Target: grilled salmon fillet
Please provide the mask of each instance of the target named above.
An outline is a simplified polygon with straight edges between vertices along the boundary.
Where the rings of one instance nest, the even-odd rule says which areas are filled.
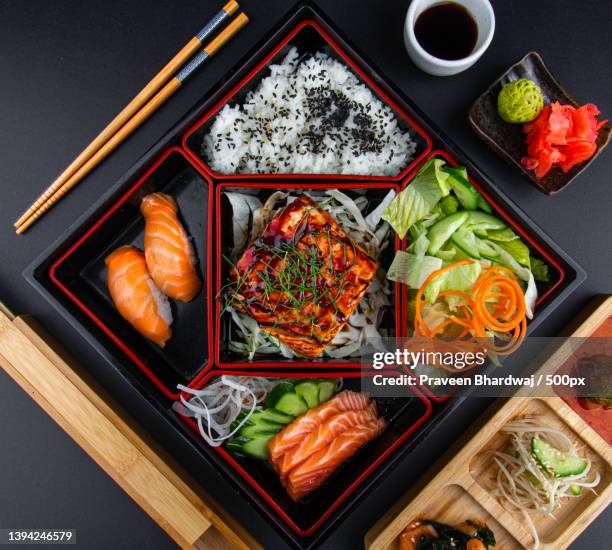
[[[354,312],[377,272],[378,263],[361,249],[347,234],[334,218],[308,196],[300,195],[276,214],[262,233],[246,249],[231,271],[230,277],[235,289],[232,301],[236,308],[254,318],[263,329],[291,348],[301,357],[316,358],[341,330]]]

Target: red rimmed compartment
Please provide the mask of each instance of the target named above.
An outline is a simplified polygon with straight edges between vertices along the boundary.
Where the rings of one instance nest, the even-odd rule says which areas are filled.
[[[48,272],[50,280],[93,325],[96,332],[102,333],[120,352],[168,398],[175,399],[179,396],[175,386],[201,377],[210,366],[212,345],[212,289],[210,284],[212,271],[212,233],[211,224],[213,205],[212,182],[199,166],[194,165],[179,147],[171,147],[161,154],[141,176],[116,200],[112,202],[100,217],[94,219],[79,237],[51,265]],[[192,240],[199,264],[198,269],[204,284],[201,292],[192,302],[185,304],[172,301],[173,317],[173,336],[162,349],[142,336],[120,316],[107,290],[105,259],[108,254],[121,245],[130,244],[143,249],[144,220],[139,210],[140,202],[145,195],[157,191],[165,192],[173,196],[178,203],[181,219]]]
[[[406,397],[373,397],[377,403],[379,413],[389,421],[389,425],[382,435],[369,443],[350,459],[321,487],[298,503],[293,502],[286,493],[273,469],[260,461],[234,454],[223,446],[213,448],[207,445],[200,436],[196,422],[192,419],[178,415],[194,431],[194,435],[207,452],[235,481],[248,494],[269,513],[275,522],[283,521],[293,532],[302,537],[311,536],[333,517],[345,512],[376,479],[410,446],[411,438],[430,416],[432,411],[431,403],[417,390],[411,387],[405,387]],[[253,376],[284,379],[319,378],[343,378],[343,389],[361,391],[361,376],[371,377],[384,374],[376,371],[353,372],[343,371],[312,372],[230,371],[212,370],[196,383],[189,386],[199,390],[217,376]]]
[[[248,73],[189,129],[182,138],[182,145],[188,155],[212,177],[216,179],[240,180],[245,178],[260,179],[318,179],[384,181],[401,181],[410,170],[428,154],[432,147],[432,140],[415,119],[383,90],[368,73],[372,74],[372,70],[363,62],[345,51],[335,39],[314,20],[306,19],[301,21],[252,68]],[[332,174],[223,174],[214,171],[200,153],[204,137],[208,131],[216,114],[227,104],[243,103],[248,92],[256,88],[260,81],[267,75],[269,65],[280,61],[292,46],[297,46],[300,54],[322,51],[344,63],[377,95],[380,100],[392,109],[402,129],[409,132],[417,147],[413,160],[395,176],[379,176]]]
[[[468,178],[470,182],[483,196],[492,207],[495,213],[508,223],[517,234],[548,263],[551,268],[550,272],[553,276],[551,281],[547,283],[538,283],[538,298],[535,305],[534,318],[538,316],[538,311],[547,300],[552,297],[562,286],[566,277],[565,269],[561,264],[545,246],[541,244],[527,226],[520,223],[520,220],[508,213],[485,184],[475,180],[468,169]],[[460,164],[449,152],[439,149],[435,149],[428,154],[419,165],[415,167],[403,182],[401,188],[406,188],[421,168],[425,164],[431,159],[437,157],[445,159],[452,167]],[[441,403],[451,398],[453,394],[439,394],[426,387],[421,387],[422,391],[434,402]],[[406,285],[401,285],[402,310],[406,316],[404,324],[408,322],[406,311],[406,306],[408,299],[408,290]],[[402,334],[407,334],[407,326],[402,326]],[[412,374],[408,369],[407,374]]]
[[[366,195],[371,202],[370,210],[374,209],[391,189],[399,192],[399,186],[391,182],[339,182],[332,186],[328,183],[307,182],[275,182],[231,181],[216,184],[215,213],[216,227],[215,246],[215,297],[219,296],[228,280],[229,264],[223,259],[231,245],[229,239],[232,230],[230,222],[232,213],[228,200],[223,198],[223,191],[239,192],[242,190],[258,197],[263,202],[275,190],[292,190],[298,192],[311,190],[321,192],[327,189],[338,189],[345,193],[366,191]],[[288,359],[278,355],[266,356],[262,354],[251,360],[227,349],[232,327],[230,315],[226,313],[222,316],[221,300],[215,299],[215,336],[214,355],[215,365],[222,369],[251,369],[297,367],[306,368],[362,368],[362,363],[354,358],[350,359],[335,359],[327,357],[316,359]],[[400,334],[402,324],[401,313],[401,291],[399,283],[393,283],[392,307],[388,308],[382,323],[388,330],[390,338]],[[389,238],[393,240],[394,247],[387,247],[380,260],[382,265],[386,268],[390,267],[395,251],[399,250],[401,243],[400,239],[392,233]]]

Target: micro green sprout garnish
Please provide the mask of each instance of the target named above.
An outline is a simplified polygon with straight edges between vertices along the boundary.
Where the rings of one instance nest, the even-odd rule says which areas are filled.
[[[274,320],[275,325],[282,324],[292,312],[294,318],[291,322],[300,323],[304,308],[310,305],[321,306],[332,306],[338,315],[336,302],[349,282],[344,280],[337,291],[333,296],[321,273],[326,269],[340,280],[356,264],[357,252],[355,244],[351,241],[352,253],[352,263],[348,263],[348,247],[344,240],[332,234],[330,228],[326,231],[309,231],[309,213],[314,209],[308,209],[298,223],[292,239],[275,238],[273,244],[260,237],[253,242],[253,262],[242,272],[227,256],[222,257],[230,265],[235,276],[234,280],[223,287],[219,293],[218,298],[227,293],[226,304],[221,313],[222,316],[229,307],[239,303],[238,296],[242,287],[253,271],[256,264],[264,268],[254,271],[262,284],[263,294],[267,302],[276,301],[269,312],[280,315]],[[340,243],[343,248],[343,270],[335,270],[333,260],[334,243]],[[327,241],[327,255],[323,258],[323,253],[316,243],[317,238]],[[311,334],[317,324],[315,314],[310,313]],[[286,311],[278,312],[279,307]]]

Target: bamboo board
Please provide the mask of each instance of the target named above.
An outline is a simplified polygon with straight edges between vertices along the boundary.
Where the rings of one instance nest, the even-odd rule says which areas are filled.
[[[602,477],[596,493],[586,491],[580,498],[572,499],[562,505],[554,519],[541,515],[533,516],[542,549],[549,550],[566,548],[599,514],[612,500],[612,448],[570,407],[559,397],[522,397],[520,391],[515,398],[500,400],[491,408],[497,410],[492,417],[489,409],[482,418],[488,418],[476,433],[457,442],[426,475],[424,482],[407,493],[369,530],[365,537],[365,547],[369,550],[389,550],[399,548],[399,537],[406,526],[417,519],[428,518],[456,525],[468,519],[485,521],[496,535],[497,547],[506,550],[529,548],[533,543],[533,538],[521,515],[506,511],[490,493],[492,486],[492,467],[489,452],[504,446],[506,439],[499,432],[504,425],[515,417],[527,414],[536,414],[580,444],[584,444],[583,453],[592,460]],[[572,336],[586,337],[592,334],[612,317],[612,295],[599,302],[599,307],[573,330]],[[556,371],[567,357],[568,350],[562,348],[546,361],[539,372]]]
[[[67,358],[34,321],[28,317],[14,317],[0,302],[0,364],[6,371],[149,515],[181,548],[199,548],[208,550],[257,549],[262,547],[234,520],[228,515],[162,450],[128,416],[118,405],[81,367]]]

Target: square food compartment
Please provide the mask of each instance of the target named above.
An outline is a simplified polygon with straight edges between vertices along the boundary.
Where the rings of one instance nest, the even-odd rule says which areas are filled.
[[[392,183],[337,183],[332,187],[327,184],[282,182],[274,183],[244,182],[222,182],[216,186],[216,241],[215,262],[216,268],[215,299],[215,364],[220,368],[300,367],[307,368],[327,367],[332,368],[361,368],[362,364],[358,356],[344,358],[322,357],[311,359],[297,357],[288,359],[279,353],[258,354],[250,361],[246,355],[230,349],[230,341],[244,340],[240,335],[230,313],[222,308],[221,295],[229,281],[231,249],[233,245],[232,207],[226,193],[240,193],[258,198],[262,204],[276,191],[286,191],[294,194],[307,193],[315,193],[323,195],[330,189],[338,190],[352,198],[364,197],[368,198],[365,215],[374,210],[391,190],[398,191],[399,187]],[[385,329],[390,337],[398,335],[401,328],[400,291],[398,283],[391,283],[389,287],[391,293],[389,297],[390,305],[386,307],[380,326]],[[388,269],[396,251],[400,248],[401,242],[391,229],[387,237],[389,243],[382,253],[380,260],[381,265]]]
[[[257,459],[240,456],[222,446],[212,448],[201,438],[197,424],[193,419],[176,414],[185,423],[191,427],[190,432],[207,455],[259,506],[277,523],[282,522],[301,538],[311,536],[329,521],[336,521],[388,468],[414,445],[417,437],[416,431],[424,424],[431,414],[431,404],[418,390],[406,387],[406,398],[375,398],[379,414],[389,421],[389,425],[379,437],[371,441],[348,460],[319,488],[298,503],[290,499],[272,467]],[[200,380],[189,387],[201,389],[218,376],[257,376],[269,378],[290,379],[314,378],[318,379],[343,378],[342,389],[361,392],[361,376],[375,376],[378,372],[303,372],[226,371],[214,370],[209,372]],[[184,397],[190,398],[185,392]]]
[[[399,548],[402,532],[413,522],[425,520],[430,520],[456,527],[470,520],[483,522],[490,528],[496,539],[496,548],[507,550],[520,550],[524,548],[514,537],[511,530],[505,528],[493,514],[485,509],[480,502],[459,484],[450,483],[445,485],[441,484],[435,494],[428,493],[429,498],[425,501],[421,498],[420,506],[416,506],[412,503],[408,505],[413,513],[408,515],[406,509],[402,510],[402,519],[404,523],[402,530],[389,544],[387,548]],[[369,549],[375,545],[366,543],[366,548]],[[380,543],[376,540],[376,546],[380,548]]]
[[[556,254],[541,238],[539,231],[530,224],[523,221],[503,202],[496,198],[492,189],[486,179],[474,177],[472,170],[468,170],[468,178],[470,182],[481,194],[492,207],[495,215],[499,217],[504,221],[519,235],[532,251],[541,256],[550,266],[550,282],[537,282],[538,292],[538,298],[536,302],[533,320],[528,321],[527,330],[527,335],[531,334],[535,327],[535,323],[539,322],[542,309],[555,295],[561,292],[566,285],[570,284],[569,278],[566,274],[567,267],[563,259]],[[428,154],[419,166],[415,167],[402,184],[402,190],[409,186],[421,167],[433,158],[440,158],[446,160],[453,167],[460,164],[453,155],[444,150],[436,149]],[[456,392],[449,392],[444,388],[437,389],[423,386],[422,390],[432,402],[440,403],[449,399]],[[402,310],[406,309],[408,301],[408,289],[406,285],[401,285],[402,299]],[[405,319],[406,326],[402,327],[406,334],[410,333],[411,327],[407,327],[408,319],[406,314]],[[406,369],[407,373],[413,375],[412,371]]]
[[[353,52],[348,53],[316,21],[307,19],[300,22],[276,45],[269,44],[264,51],[270,50],[261,61],[249,63],[249,73],[187,131],[182,141],[183,146],[193,160],[197,162],[215,179],[239,179],[246,178],[271,179],[278,178],[283,179],[294,178],[309,179],[325,177],[341,180],[400,181],[431,149],[431,139],[408,112],[394,101],[388,92],[383,91],[384,84],[381,78]],[[362,83],[366,84],[380,101],[391,108],[401,130],[407,131],[416,145],[416,150],[412,157],[396,176],[379,176],[336,174],[246,174],[225,174],[214,171],[203,154],[202,148],[205,135],[209,132],[216,116],[225,105],[242,105],[245,101],[248,93],[256,89],[261,81],[270,74],[269,66],[280,62],[292,47],[297,47],[301,59],[306,54],[323,52],[344,64]]]
[[[583,513],[587,511],[600,494],[604,493],[612,480],[612,471],[606,459],[600,452],[608,452],[603,445],[600,451],[593,447],[580,435],[584,425],[575,425],[573,419],[563,417],[563,407],[557,409],[550,406],[545,400],[537,398],[526,398],[514,414],[512,418],[529,417],[537,417],[548,427],[559,430],[573,442],[580,451],[580,455],[592,461],[591,471],[597,471],[602,478],[594,491],[586,490],[577,498],[566,499],[553,515],[541,514],[532,514],[532,520],[541,543],[551,548],[556,547],[555,541],[565,534],[571,524],[581,522]],[[498,431],[475,455],[469,463],[469,473],[476,485],[490,495],[494,489],[496,467],[493,462],[491,452],[503,450],[507,445],[509,436]],[[512,521],[505,521],[506,528],[512,528],[514,536],[525,545],[531,544],[532,536],[522,514],[518,512],[506,512]],[[502,505],[495,498],[494,507],[503,510]]]
[[[179,148],[170,148],[158,158],[144,174],[118,199],[109,204],[101,217],[93,219],[84,233],[51,264],[48,273],[50,280],[68,300],[68,308],[87,318],[87,324],[96,335],[95,347],[104,350],[109,344],[129,360],[125,362],[140,371],[168,398],[177,398],[176,384],[190,382],[208,367],[212,338],[210,273],[211,269],[209,240],[212,234],[209,222],[212,208],[212,187],[206,176],[188,160]],[[118,312],[107,289],[105,258],[119,246],[129,244],[143,250],[144,220],[139,208],[142,198],[147,194],[160,191],[171,195],[177,202],[181,221],[192,240],[198,263],[197,269],[204,286],[195,299],[186,304],[170,300],[173,314],[172,338],[161,348],[137,332]]]

